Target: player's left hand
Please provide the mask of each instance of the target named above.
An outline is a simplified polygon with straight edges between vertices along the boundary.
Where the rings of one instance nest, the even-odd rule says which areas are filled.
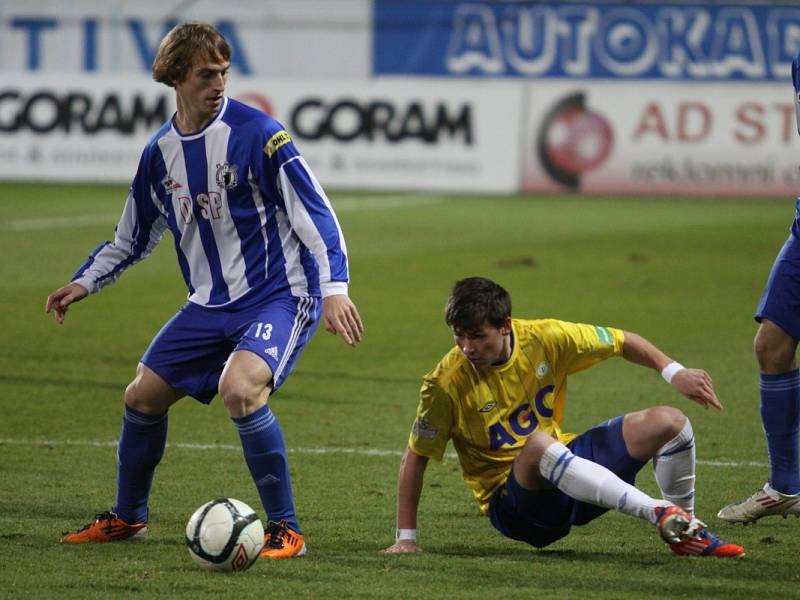
[[[361,341],[364,328],[362,321],[357,309],[348,296],[343,294],[337,294],[323,298],[323,317],[326,330],[334,334],[339,334],[348,345],[355,346]]]
[[[671,381],[672,385],[685,396],[691,400],[706,408],[712,406],[718,410],[722,410],[722,406],[716,395],[710,375],[702,369],[684,368],[675,373]]]

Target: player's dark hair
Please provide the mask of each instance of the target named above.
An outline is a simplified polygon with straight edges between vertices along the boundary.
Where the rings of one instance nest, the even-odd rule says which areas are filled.
[[[210,61],[220,63],[229,61],[232,53],[229,45],[223,36],[212,26],[206,23],[196,22],[186,22],[176,26],[165,36],[161,42],[152,66],[152,77],[156,81],[172,87],[176,84],[185,80],[191,68],[199,62]]]
[[[504,325],[511,314],[511,298],[508,292],[500,285],[488,279],[480,277],[470,277],[458,281],[454,284],[445,308],[445,318],[447,325],[457,332],[471,332],[479,329],[486,323],[498,328]]]

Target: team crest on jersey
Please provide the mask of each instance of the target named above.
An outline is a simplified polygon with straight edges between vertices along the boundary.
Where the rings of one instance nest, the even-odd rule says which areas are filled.
[[[172,176],[167,175],[161,182],[167,193],[172,193],[183,186],[171,177]]]
[[[216,182],[218,186],[228,190],[235,188],[238,184],[237,165],[231,165],[227,163],[217,164],[216,175]]]
[[[539,379],[544,378],[550,371],[550,365],[546,362],[540,362],[536,367],[536,374]]]
[[[424,439],[431,439],[435,438],[439,430],[428,422],[427,417],[419,417],[413,426],[413,433],[418,437]]]

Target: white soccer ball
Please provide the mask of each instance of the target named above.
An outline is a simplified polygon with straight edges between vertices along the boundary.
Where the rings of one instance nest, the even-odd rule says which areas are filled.
[[[206,503],[197,509],[191,517],[186,527],[186,542],[190,556],[198,565],[207,570],[225,572],[246,570],[256,561],[264,544],[264,533],[263,526],[257,515],[250,506],[236,499],[221,498]]]

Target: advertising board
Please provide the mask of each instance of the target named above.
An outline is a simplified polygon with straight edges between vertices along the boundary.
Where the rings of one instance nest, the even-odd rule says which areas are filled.
[[[642,82],[632,94],[630,84],[618,82],[590,83],[551,82],[547,85],[531,85],[527,97],[523,154],[522,185],[524,191],[564,191],[720,195],[770,196],[795,195],[800,187],[800,174],[797,157],[800,146],[796,129],[794,105],[790,86],[778,84],[765,84],[755,87],[738,84],[709,84],[700,88],[665,82]]]
[[[433,86],[426,80],[407,79],[367,83],[263,80],[235,76],[229,87],[229,95],[273,115],[285,125],[323,185],[354,189],[411,189],[480,192],[516,192],[519,185],[519,121],[522,91],[519,86],[449,82]],[[10,179],[116,181],[129,183],[134,173],[142,147],[174,110],[173,91],[144,77],[109,78],[98,76],[22,76],[0,87],[0,177]]]

